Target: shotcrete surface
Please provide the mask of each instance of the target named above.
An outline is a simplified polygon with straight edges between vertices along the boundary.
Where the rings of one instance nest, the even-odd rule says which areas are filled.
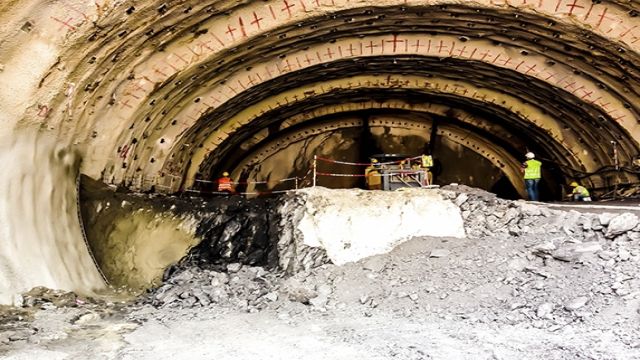
[[[399,191],[332,190],[315,186],[301,191],[305,196],[305,212],[298,225],[304,244],[308,246],[324,248],[332,262],[339,265],[374,255],[388,252],[396,245],[413,237],[422,236],[438,236],[465,237],[464,225],[459,208],[448,199],[444,199],[439,191],[428,189],[407,189]]]

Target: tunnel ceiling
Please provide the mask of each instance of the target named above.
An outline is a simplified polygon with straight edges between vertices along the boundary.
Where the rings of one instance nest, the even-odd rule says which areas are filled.
[[[640,81],[640,3],[636,1],[534,0],[425,1],[417,0],[131,1],[38,1],[18,0],[0,3],[0,41],[1,121],[19,127],[35,123],[85,147],[87,155],[83,167],[86,174],[114,183],[133,180],[132,187],[180,183],[188,187],[197,176],[208,177],[223,168],[240,172],[289,144],[322,132],[368,124],[428,131],[436,118],[444,135],[482,156],[515,180],[521,152],[531,149],[555,164],[566,177],[589,173],[613,164],[612,141],[622,165],[628,165],[639,155]],[[637,181],[632,173],[625,180]]]

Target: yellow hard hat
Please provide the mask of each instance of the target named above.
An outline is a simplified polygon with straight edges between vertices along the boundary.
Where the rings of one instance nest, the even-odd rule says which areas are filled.
[[[372,160],[371,158],[371,163],[378,163],[378,160],[374,158]]]
[[[226,177],[229,176],[229,173],[225,171],[226,172],[221,173],[223,174],[221,175]]]
[[[572,187],[576,187],[580,185],[578,183],[574,181],[575,182],[571,182],[570,185]]]

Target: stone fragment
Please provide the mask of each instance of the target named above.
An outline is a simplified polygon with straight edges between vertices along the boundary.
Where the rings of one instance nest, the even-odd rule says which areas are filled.
[[[583,307],[588,303],[589,299],[588,297],[582,296],[583,297],[578,297],[571,300],[567,302],[564,306],[566,310],[571,311],[575,311]]]
[[[557,248],[553,242],[551,241],[548,241],[541,243],[534,246],[533,249],[534,250],[538,251],[547,252],[547,253],[557,249]]]
[[[73,320],[73,324],[77,325],[81,325],[91,323],[96,321],[100,319],[100,315],[96,313],[90,312],[92,313],[87,313],[82,315],[74,321]]]
[[[374,272],[380,272],[385,267],[386,261],[383,256],[373,256],[375,257],[370,257],[365,260],[364,259],[363,268],[364,270],[368,270]]]
[[[468,200],[468,196],[466,193],[462,193],[458,195],[458,196],[455,200],[455,204],[460,207],[463,204]]]
[[[553,311],[554,306],[550,303],[543,303],[537,308],[536,312],[536,316],[541,319],[551,319],[551,315]]]
[[[445,257],[449,255],[450,251],[446,249],[435,249],[431,251],[430,256],[430,257],[434,258],[438,258]]]
[[[574,251],[580,253],[590,252],[594,252],[594,253],[602,250],[602,246],[597,242],[593,241],[595,242],[588,242],[580,243],[576,245]]]
[[[605,236],[611,238],[629,231],[638,225],[639,221],[638,217],[634,214],[628,213],[623,213],[612,218],[609,223]]]
[[[237,273],[242,268],[242,264],[238,263],[231,263],[227,265],[227,271],[231,273]]]
[[[616,214],[608,213],[598,214],[598,218],[600,225],[604,226],[608,226],[610,222],[613,218],[615,215]]]
[[[618,251],[618,257],[620,261],[627,261],[630,259],[631,255],[629,251],[623,248],[620,248]]]
[[[273,291],[274,292],[270,292],[263,296],[263,298],[272,302],[274,302],[278,300],[278,296],[277,292]]]

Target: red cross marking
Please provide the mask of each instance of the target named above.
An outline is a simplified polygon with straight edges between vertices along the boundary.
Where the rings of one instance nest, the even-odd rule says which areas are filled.
[[[485,52],[480,55],[482,55],[480,59],[480,60],[484,61],[487,56],[491,55],[493,54],[489,51],[491,50],[489,50],[485,51]]]
[[[503,66],[506,66],[512,64],[511,60],[513,59],[510,57],[507,58],[507,59],[503,61]]]
[[[76,30],[76,27],[70,24],[70,23],[73,19],[74,18],[70,18],[66,21],[63,21],[57,18],[52,16],[51,18],[55,21],[63,25],[59,28],[59,32],[60,31],[66,27],[72,30]]]
[[[244,84],[239,80],[241,79],[238,79],[237,82],[240,87],[244,90],[246,90],[246,88]]]
[[[462,46],[464,47],[458,51],[458,56],[460,57],[464,57],[464,53],[465,54],[467,53],[466,48],[466,46]]]
[[[440,40],[438,48],[438,53],[441,53],[443,49],[445,49],[448,47],[443,44],[443,40]]]
[[[584,86],[581,86],[577,88],[572,91],[573,95],[574,94],[579,90],[585,89],[584,88]]]
[[[289,72],[292,70],[292,69],[289,59],[285,59],[286,66],[285,67],[283,70]]]
[[[636,25],[628,29],[618,37],[622,38],[624,37],[628,34],[633,30],[639,26]]]
[[[370,53],[373,54],[373,49],[378,47],[378,45],[374,45],[373,41],[371,41],[370,40],[369,45],[366,46],[366,48],[370,49]]]
[[[134,107],[129,104],[129,99],[124,100],[126,101],[121,101],[120,104],[121,104],[121,108],[124,107],[132,108]]]
[[[234,33],[237,29],[230,26],[232,25],[228,25],[227,29],[228,29],[225,33],[225,34],[229,34],[231,36],[232,40],[235,40],[235,36]]]
[[[608,10],[607,6],[606,8],[605,6],[601,14],[600,15],[596,28],[599,28],[602,23],[603,23],[604,19],[612,20],[611,18],[607,17],[606,18],[606,14]]]
[[[306,65],[311,65],[312,61],[313,60],[309,58],[308,54],[305,54],[305,59],[304,61],[308,64]]]
[[[577,81],[572,81],[574,82],[567,82],[567,85],[565,86],[564,87],[565,90],[569,88],[573,88],[575,86],[576,82]]]
[[[255,25],[258,29],[262,29],[261,28],[260,22],[264,19],[262,17],[258,17],[257,13],[254,10],[253,15],[253,19],[251,23],[251,25]]]
[[[327,51],[325,55],[326,55],[330,58],[328,59],[332,59],[332,57],[334,54],[328,46]]]
[[[292,8],[296,5],[294,4],[289,4],[287,0],[283,0],[283,4],[284,6],[281,10],[282,12],[287,11],[288,13],[288,14],[289,19],[292,15],[291,8]]]
[[[349,49],[348,49],[350,53],[351,56],[355,55],[354,54],[354,49],[353,44],[350,44],[349,47]]]
[[[526,76],[528,74],[536,68],[537,64],[533,64],[532,66],[528,67],[526,72],[525,73]]]
[[[583,9],[584,7],[585,6],[577,5],[578,1],[579,0],[573,0],[573,2],[569,4],[565,5],[570,8],[569,9],[568,15],[573,15],[574,10],[577,8],[579,8]]]
[[[397,49],[397,45],[399,42],[403,42],[405,40],[398,40],[398,35],[396,34],[394,34],[392,40],[388,40],[385,42],[391,43],[393,44],[392,51],[395,53]]]
[[[161,70],[157,68],[154,67],[153,69],[155,73],[161,74],[162,75],[166,77],[169,76]]]
[[[184,57],[177,53],[173,53],[173,55],[177,57],[178,59],[182,60],[185,64],[186,65],[190,64],[189,63]]]
[[[588,91],[583,89],[584,94],[581,98],[581,99],[585,99],[586,97],[590,97],[593,93],[593,91]]]
[[[415,52],[419,52],[421,47],[424,47],[424,45],[421,45],[420,41],[421,40],[417,39],[414,44]]]
[[[255,85],[255,79],[250,75],[248,75],[248,84],[252,86]]]

